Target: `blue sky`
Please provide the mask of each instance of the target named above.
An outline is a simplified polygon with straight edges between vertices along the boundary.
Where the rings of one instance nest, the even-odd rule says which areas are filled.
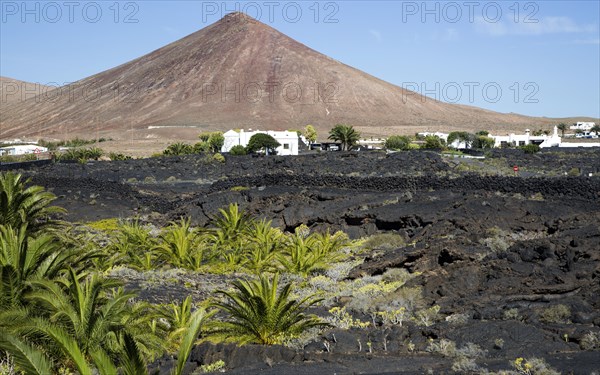
[[[209,25],[232,10],[242,10],[308,46],[333,58],[397,85],[449,102],[473,105],[497,111],[549,117],[583,116],[600,117],[600,1],[328,1],[245,1],[233,2],[211,1],[0,1],[0,75],[33,82],[62,84],[80,79],[129,61]]]

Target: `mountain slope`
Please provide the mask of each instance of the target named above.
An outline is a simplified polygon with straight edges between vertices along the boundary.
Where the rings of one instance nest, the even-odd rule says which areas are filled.
[[[7,77],[0,76],[0,105],[3,107],[7,105],[10,105],[24,101],[34,100],[35,96],[43,95],[54,89],[54,87],[43,85],[39,83],[27,82]]]
[[[34,135],[42,136],[84,134],[101,131],[117,138],[128,132],[152,133],[148,126],[192,126],[202,129],[258,128],[265,129],[298,129],[310,123],[323,133],[337,123],[350,123],[366,134],[408,133],[418,129],[522,129],[531,125],[549,123],[548,119],[533,118],[511,114],[502,114],[473,107],[443,103],[400,88],[334,60],[307,47],[270,27],[239,13],[232,13],[210,26],[135,60],[61,88],[52,98],[35,102],[22,102],[6,107],[0,119],[0,137]]]

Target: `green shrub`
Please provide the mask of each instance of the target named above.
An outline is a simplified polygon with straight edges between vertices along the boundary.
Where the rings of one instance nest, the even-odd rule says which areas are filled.
[[[435,305],[427,309],[421,310],[416,313],[413,319],[417,325],[422,326],[428,327],[432,325],[440,319],[438,314],[440,310],[440,306]]]
[[[524,146],[520,146],[519,149],[523,150],[525,153],[530,154],[534,154],[539,152],[540,150],[540,146],[532,143],[529,144]]]
[[[457,351],[456,345],[452,340],[442,339],[438,341],[431,341],[426,349],[427,352],[439,354],[445,357],[454,357],[456,354],[456,349]]]
[[[364,245],[365,249],[383,249],[387,250],[396,249],[405,246],[405,242],[404,238],[400,235],[396,233],[390,232],[380,233],[369,236]]]
[[[249,187],[243,186],[235,186],[230,189],[230,191],[232,191],[237,192],[249,190]]]
[[[585,334],[580,341],[580,345],[581,349],[586,350],[600,350],[600,332],[590,332],[586,334]]]
[[[120,226],[119,219],[115,218],[111,218],[109,219],[105,219],[87,223],[86,225],[91,228],[93,229],[102,231],[107,232],[115,231],[119,230]]]
[[[482,368],[474,361],[476,359],[459,356],[453,363],[451,368],[455,373],[462,374],[476,374],[487,373],[489,372]]]
[[[568,306],[562,304],[558,304],[547,308],[542,311],[540,315],[540,321],[547,323],[568,323],[569,319],[571,315],[571,312]]]
[[[202,154],[200,153],[205,153],[210,151],[210,144],[207,142],[199,142],[193,145],[193,153]]]
[[[543,359],[537,358],[531,358],[527,359],[520,357],[515,360],[512,364],[519,374],[530,375],[560,375],[560,372],[556,371],[546,363]]]
[[[473,141],[472,146],[473,148],[482,149],[490,149],[494,147],[495,142],[494,138],[489,137],[484,135],[477,135]]]
[[[519,314],[519,310],[516,308],[510,308],[512,309],[505,310],[503,314],[503,319],[506,320],[522,320],[522,318]]]
[[[274,155],[277,153],[276,148],[282,145],[274,138],[272,136],[265,133],[257,133],[252,136],[249,141],[247,148],[247,153],[252,153],[260,151],[264,151],[268,155]]]
[[[212,159],[217,162],[222,163],[226,162],[225,161],[225,157],[222,154],[218,153],[217,153],[213,155]]]
[[[89,160],[98,160],[104,153],[102,150],[96,147],[91,148],[82,148],[70,149],[63,153],[57,155],[57,160],[72,160],[82,162]]]
[[[108,155],[111,160],[112,161],[132,160],[132,157],[128,155],[126,155],[119,153],[112,152]]]
[[[411,140],[409,137],[405,136],[390,136],[385,142],[385,148],[393,150],[406,150],[408,149],[410,144],[411,144]]]
[[[247,153],[247,151],[245,147],[240,145],[236,145],[232,147],[229,152],[232,155],[246,155]]]
[[[445,144],[444,140],[438,137],[433,135],[430,135],[425,137],[425,141],[423,145],[421,147],[425,149],[443,149],[445,148]]]
[[[0,162],[7,163],[20,162],[24,162],[37,160],[37,155],[35,154],[26,154],[22,155],[6,155],[0,156]]]
[[[207,132],[199,134],[199,138],[202,142],[198,144],[202,151],[203,152],[211,152],[215,153],[220,152],[225,140],[224,136],[222,132]]]
[[[329,310],[330,316],[326,319],[334,326],[342,329],[359,328],[365,328],[370,326],[372,324],[369,322],[364,322],[359,319],[354,319],[351,314],[346,311],[346,306],[342,307],[334,307]]]
[[[568,171],[568,175],[571,176],[579,176],[580,174],[580,169],[575,167],[574,167]]]
[[[163,152],[164,155],[172,156],[176,156],[192,154],[194,153],[194,147],[186,143],[178,142],[167,146],[167,147]]]
[[[218,361],[209,364],[205,364],[201,365],[199,369],[200,373],[225,372],[223,371],[226,369],[226,365],[224,361],[222,360],[216,360]]]

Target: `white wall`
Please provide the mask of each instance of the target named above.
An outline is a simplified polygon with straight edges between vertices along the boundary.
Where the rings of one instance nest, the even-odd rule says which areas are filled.
[[[21,155],[37,153],[44,153],[48,151],[47,148],[35,145],[19,145],[15,146],[12,146],[0,148],[0,155]]]
[[[577,123],[571,126],[570,125],[570,129],[575,130],[591,130],[591,128],[596,124],[593,122],[577,122]]]
[[[238,145],[245,147],[247,146],[251,137],[256,134],[263,133],[270,135],[282,145],[276,149],[278,155],[298,155],[299,149],[298,145],[299,139],[297,132],[283,131],[253,131],[247,132],[241,129],[239,133],[232,130],[224,133],[225,142],[221,150],[223,152],[229,152],[233,146]]]

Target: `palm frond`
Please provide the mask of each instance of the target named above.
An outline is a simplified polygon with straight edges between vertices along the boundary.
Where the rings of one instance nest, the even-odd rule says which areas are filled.
[[[7,352],[11,355],[17,368],[27,374],[31,374],[46,375],[52,373],[52,364],[43,351],[33,346],[28,344],[14,336],[4,329],[0,329],[0,350]]]
[[[208,313],[203,309],[198,309],[192,315],[186,332],[183,337],[177,357],[177,363],[171,375],[181,375],[193,347],[193,346],[198,338],[202,325],[206,319],[213,315],[213,313]]]

